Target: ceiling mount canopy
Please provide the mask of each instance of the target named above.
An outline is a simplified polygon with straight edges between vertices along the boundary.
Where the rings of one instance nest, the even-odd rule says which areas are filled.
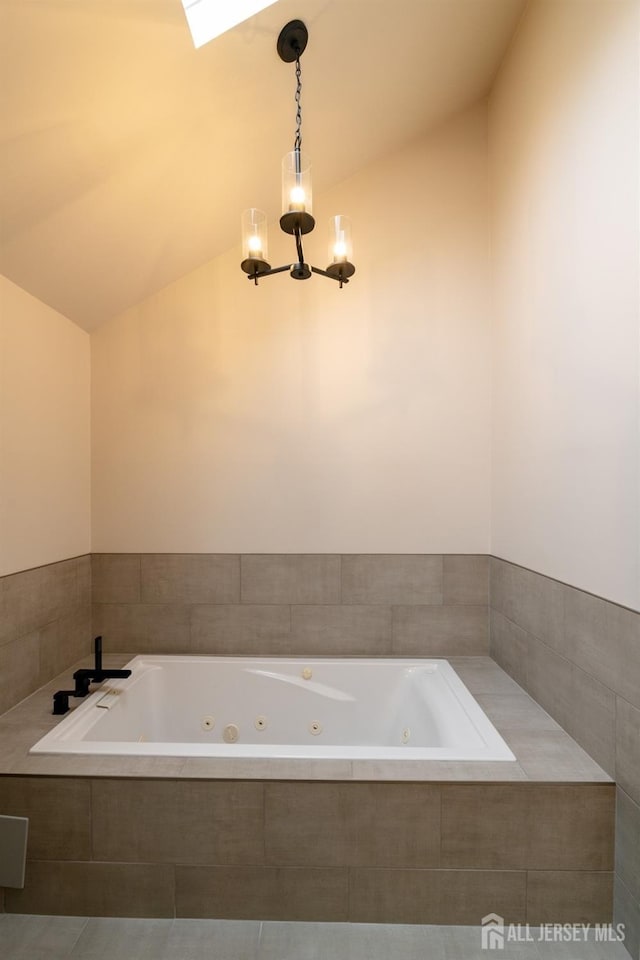
[[[277,51],[281,59],[287,63],[293,62],[301,57],[307,45],[308,39],[308,32],[305,24],[299,20],[292,20],[281,31],[277,41]]]
[[[255,208],[246,209],[242,216],[242,241],[243,257],[241,268],[257,286],[259,279],[273,274],[288,271],[291,277],[298,280],[307,279],[314,273],[336,280],[341,288],[356,271],[350,260],[352,253],[351,226],[349,218],[339,215],[329,219],[329,264],[325,270],[305,263],[302,237],[312,231],[316,225],[312,210],[311,164],[302,152],[301,66],[299,61],[308,43],[308,30],[301,20],[292,20],[281,30],[277,42],[277,52],[283,62],[296,64],[296,129],[293,150],[284,157],[282,164],[282,213],[279,224],[283,231],[295,238],[297,261],[278,267],[271,267],[267,259],[267,218],[264,212]]]

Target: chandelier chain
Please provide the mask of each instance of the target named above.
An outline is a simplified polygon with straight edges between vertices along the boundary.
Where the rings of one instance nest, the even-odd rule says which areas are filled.
[[[297,107],[296,116],[296,132],[294,144],[294,149],[299,153],[301,150],[302,143],[301,128],[302,123],[301,100],[301,90],[302,86],[301,81],[301,74],[300,59],[298,55],[296,59],[296,90],[295,99]]]

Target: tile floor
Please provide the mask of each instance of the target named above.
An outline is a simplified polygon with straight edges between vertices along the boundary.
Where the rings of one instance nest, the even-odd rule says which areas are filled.
[[[55,917],[0,914],[0,960],[119,960],[485,960],[492,956],[507,960],[629,960],[629,955],[620,943],[598,944],[593,941],[571,943],[535,942],[540,928],[531,928],[533,942],[507,943],[501,951],[481,950],[480,929],[473,927],[419,926],[326,923],[306,923],[179,919],[173,920]]]

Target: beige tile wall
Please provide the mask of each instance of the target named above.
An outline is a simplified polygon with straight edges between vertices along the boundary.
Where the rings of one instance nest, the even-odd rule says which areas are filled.
[[[488,912],[497,912],[515,922],[607,922],[611,918],[614,794],[613,784],[481,784],[113,779],[78,779],[0,776],[0,814],[30,816],[27,880],[24,890],[5,891],[8,912],[95,915],[207,917],[417,923],[478,923]]]
[[[400,555],[107,555],[92,556],[93,596],[93,631],[102,634],[109,651],[200,652],[204,653],[397,656],[484,655],[488,654],[488,558],[484,556]]]
[[[87,555],[0,578],[0,715],[64,669],[89,653],[91,637],[91,560]]]
[[[615,919],[627,926],[627,949],[635,959],[640,951],[640,614],[494,557],[490,564],[490,655],[554,717],[617,782],[615,885]],[[550,879],[548,891],[554,886]]]

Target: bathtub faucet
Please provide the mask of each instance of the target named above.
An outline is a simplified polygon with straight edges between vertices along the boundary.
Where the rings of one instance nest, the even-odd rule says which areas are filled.
[[[125,669],[103,669],[102,662],[102,636],[97,636],[94,641],[94,668],[81,668],[74,672],[75,689],[57,691],[53,697],[53,715],[61,715],[69,711],[69,697],[84,697],[88,695],[90,683],[100,683],[107,679],[125,678],[131,675],[131,670]]]

